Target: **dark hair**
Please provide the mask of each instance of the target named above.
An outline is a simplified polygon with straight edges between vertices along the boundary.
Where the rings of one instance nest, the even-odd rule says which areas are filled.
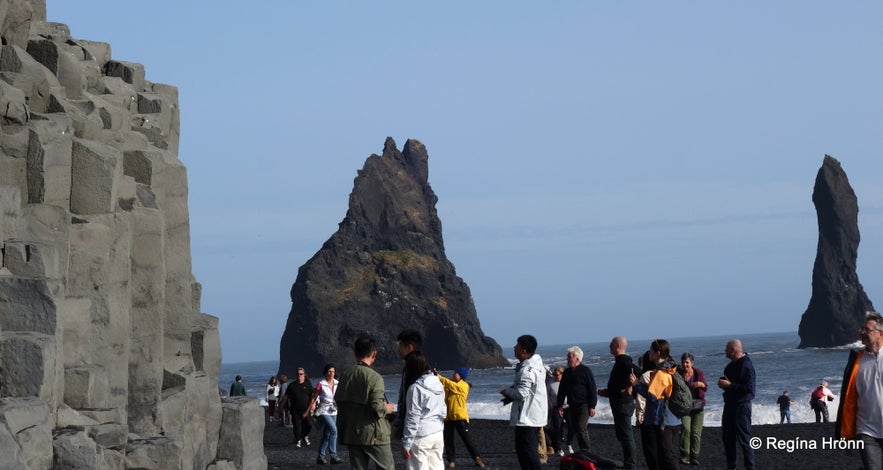
[[[273,384],[274,381],[278,381],[277,380],[275,376],[271,376],[269,380],[268,381],[268,385],[271,384]]]
[[[693,362],[695,363],[695,359],[693,354],[689,352],[686,352],[681,355],[681,362],[682,362],[688,359]]]
[[[531,335],[522,335],[517,338],[517,344],[521,346],[525,350],[529,353],[533,355],[536,350],[537,346],[537,341],[535,337]]]
[[[323,376],[331,369],[333,368],[336,369],[336,367],[334,363],[329,363],[325,365],[323,369]]]
[[[404,390],[406,390],[421,376],[429,372],[429,364],[424,354],[420,351],[414,351],[405,356],[405,365],[404,369],[405,375]]]
[[[241,375],[236,375],[235,380],[237,381],[241,381],[242,379]]]
[[[667,340],[661,339],[655,339],[651,344],[651,349],[659,354],[662,359],[670,359],[670,345]]]
[[[376,341],[371,335],[362,335],[357,338],[353,347],[354,354],[357,359],[368,358],[372,352],[376,350]]]
[[[642,373],[653,370],[657,369],[657,364],[650,359],[650,352],[648,349],[639,360],[642,369]]]
[[[420,350],[422,347],[422,336],[420,332],[416,330],[411,329],[407,329],[401,331],[397,336],[397,342],[401,343],[401,344],[413,346],[414,350]]]

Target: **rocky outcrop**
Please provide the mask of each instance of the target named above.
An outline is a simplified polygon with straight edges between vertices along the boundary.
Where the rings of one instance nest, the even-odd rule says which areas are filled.
[[[233,462],[218,449],[223,415],[217,380],[221,359],[217,318],[199,312],[199,286],[191,272],[186,170],[177,156],[179,121],[177,91],[174,87],[148,82],[141,64],[113,60],[108,44],[72,38],[67,25],[45,22],[45,1],[9,0],[0,3],[0,311],[0,468],[205,468]],[[242,409],[241,419],[264,423],[260,411]],[[261,441],[261,430],[254,430],[248,438]]]
[[[432,363],[439,368],[504,366],[509,364],[497,343],[482,333],[468,285],[456,274],[453,264],[445,256],[441,225],[435,206],[437,199],[428,182],[428,155],[422,143],[409,139],[401,152],[391,138],[387,138],[382,156],[370,155],[355,179],[347,213],[338,230],[307,263],[301,266],[291,292],[292,305],[280,348],[280,372],[292,376],[298,366],[317,374],[326,362],[334,362],[343,368],[353,363],[352,344],[358,335],[369,332],[378,340],[379,351],[375,367],[382,371],[401,371],[401,361],[397,355],[396,336],[402,329],[415,329],[424,333],[423,349]]]
[[[817,254],[813,270],[811,299],[799,325],[800,347],[832,347],[856,342],[859,330],[867,311],[873,311],[873,306],[864,291],[856,271],[857,253],[860,237],[858,226],[858,209],[857,198],[839,162],[827,154],[817,175],[813,195],[813,202],[817,211],[819,234]]]

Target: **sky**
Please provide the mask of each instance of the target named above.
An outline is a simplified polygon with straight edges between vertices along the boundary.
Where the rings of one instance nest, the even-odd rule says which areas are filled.
[[[368,156],[381,153],[387,135],[401,147],[411,137],[427,145],[430,183],[437,197],[447,256],[470,287],[484,333],[495,338],[508,356],[518,334],[534,334],[542,345],[605,341],[615,335],[643,338],[795,331],[811,297],[811,280],[818,236],[816,214],[811,198],[815,177],[826,153],[840,160],[858,197],[861,243],[858,253],[858,275],[871,301],[883,306],[883,38],[883,3],[876,1],[623,2],[607,1],[294,2],[47,0],[48,20],[67,24],[74,38],[110,43],[114,60],[143,63],[148,81],[178,86],[181,111],[180,159],[188,169],[192,270],[202,286],[202,310],[219,318],[224,363],[276,360],[291,304],[289,294],[299,267],[318,251],[344,218],[354,178]]]

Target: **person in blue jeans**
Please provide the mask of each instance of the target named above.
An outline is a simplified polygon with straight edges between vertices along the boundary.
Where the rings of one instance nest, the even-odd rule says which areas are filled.
[[[329,464],[339,464],[344,461],[337,455],[337,429],[336,425],[337,409],[334,397],[338,383],[335,377],[336,370],[334,364],[326,364],[323,370],[324,380],[319,380],[315,388],[309,409],[316,408],[316,414],[322,421],[324,425],[324,431],[322,440],[320,444],[316,463],[320,465]]]
[[[791,400],[788,391],[783,391],[782,395],[778,397],[777,402],[779,406],[780,410],[780,424],[783,424],[787,418],[788,424],[791,424],[791,415],[790,406],[796,403],[795,401]]]

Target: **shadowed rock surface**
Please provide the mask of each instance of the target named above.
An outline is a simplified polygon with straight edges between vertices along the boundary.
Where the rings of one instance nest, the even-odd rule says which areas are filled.
[[[437,199],[428,182],[428,155],[422,143],[409,139],[401,152],[391,138],[387,138],[382,155],[370,155],[355,179],[347,213],[338,230],[307,263],[301,266],[291,292],[292,306],[280,347],[280,372],[292,376],[297,367],[304,367],[316,376],[326,362],[335,362],[341,370],[353,364],[352,345],[359,334],[370,333],[377,339],[379,351],[375,367],[382,372],[400,371],[402,366],[396,350],[396,336],[402,329],[415,329],[424,333],[423,349],[433,365],[441,369],[450,369],[466,365],[481,368],[509,365],[497,343],[482,332],[469,289],[445,255],[441,225],[435,206]]]
[[[178,156],[179,113],[177,88],[146,81],[143,65],[111,59],[110,44],[72,38],[67,25],[47,22],[44,0],[1,0],[0,5],[0,263],[0,469],[34,469],[263,469],[267,463],[261,447],[262,411],[256,399],[221,399],[217,381],[221,358],[217,318],[200,312],[200,288],[191,271],[187,173]]]
[[[858,338],[858,331],[867,312],[873,310],[873,306],[864,291],[856,273],[857,252],[860,240],[858,225],[858,209],[857,198],[839,162],[827,154],[817,175],[813,195],[813,201],[817,211],[819,238],[812,280],[812,295],[807,309],[803,315],[799,327],[800,347],[833,347],[855,342]]]

